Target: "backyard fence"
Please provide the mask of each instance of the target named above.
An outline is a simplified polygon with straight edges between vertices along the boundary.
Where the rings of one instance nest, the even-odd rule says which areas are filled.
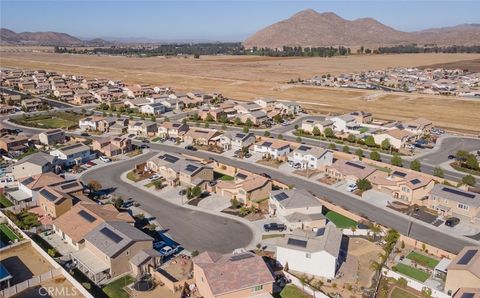
[[[285,271],[283,272],[288,279],[292,281],[292,284],[296,286],[315,298],[327,298],[330,296],[328,296],[322,292],[317,290],[313,288],[307,284],[303,284],[298,278],[291,274]]]
[[[410,287],[420,292],[421,292],[425,289],[430,289],[431,291],[431,297],[442,298],[451,298],[449,295],[443,292],[433,288],[429,287],[418,281],[412,279],[406,276],[389,269],[386,271],[384,271],[386,277],[397,279],[397,280],[401,278],[405,279],[407,282],[408,287]]]

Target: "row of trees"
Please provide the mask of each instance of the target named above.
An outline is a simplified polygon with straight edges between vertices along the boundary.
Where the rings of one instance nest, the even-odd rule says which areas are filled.
[[[409,45],[402,45],[387,47],[380,47],[372,52],[378,54],[389,54],[412,53],[480,53],[480,46],[447,46],[443,47],[435,46],[419,46],[415,44]]]
[[[350,55],[352,49],[341,46],[339,47],[303,47],[299,46],[295,47],[285,46],[281,49],[261,48],[254,47],[249,51],[245,51],[246,54],[265,56],[282,57],[298,56],[313,57],[326,57],[341,56]]]

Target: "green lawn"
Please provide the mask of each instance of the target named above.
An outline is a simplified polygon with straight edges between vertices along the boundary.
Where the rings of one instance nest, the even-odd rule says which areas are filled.
[[[421,282],[427,281],[426,280],[431,276],[427,273],[423,271],[407,265],[399,263],[395,266],[394,267],[394,271],[405,275]]]
[[[390,298],[418,298],[418,296],[414,295],[409,292],[397,287],[396,286],[390,295]]]
[[[219,179],[223,181],[230,181],[234,180],[234,177],[228,175],[224,175],[219,178]]]
[[[19,237],[5,224],[0,224],[0,234],[5,235],[9,240],[13,242],[17,239],[19,239]]]
[[[428,267],[432,269],[436,268],[435,267],[439,262],[440,261],[427,256],[413,251],[406,256],[406,257],[411,260],[414,261],[420,265]]]
[[[357,222],[351,219],[333,211],[328,211],[325,216],[339,228],[343,228],[347,229],[352,227],[355,226],[355,228],[358,224]]]
[[[102,289],[104,293],[108,296],[112,298],[129,298],[129,294],[123,290],[124,287],[132,283],[135,280],[129,275],[128,275],[114,281],[107,285]]]
[[[6,198],[3,194],[0,194],[0,207],[2,208],[6,208],[14,205],[13,204],[13,203]]]
[[[133,170],[128,173],[127,174],[127,178],[132,181],[135,182],[137,182],[141,180],[141,178],[137,173],[136,174]]]
[[[307,294],[300,289],[294,285],[288,285],[281,291],[280,296],[282,298],[310,298],[311,296]]]
[[[30,116],[31,117],[25,117],[23,116],[10,119],[13,122],[21,125],[33,127],[45,128],[49,129],[56,128],[73,128],[78,126],[78,120],[84,117],[84,115],[65,112],[56,112],[52,113]]]

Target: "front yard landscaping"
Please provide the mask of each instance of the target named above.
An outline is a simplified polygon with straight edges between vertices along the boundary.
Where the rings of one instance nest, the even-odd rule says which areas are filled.
[[[138,173],[134,170],[131,171],[127,173],[127,178],[132,181],[135,182],[137,182],[145,179],[149,177],[151,175],[149,174],[140,174]]]
[[[434,259],[428,256],[412,251],[405,257],[417,263],[422,266],[428,267],[429,268],[434,269],[435,267],[439,262],[439,260]]]
[[[107,285],[102,289],[103,291],[108,297],[113,298],[127,298],[131,297],[129,295],[123,288],[128,285],[132,283],[133,283],[134,279],[129,275],[127,275],[112,282]]]
[[[430,274],[426,272],[416,268],[403,264],[400,263],[392,267],[393,270],[397,272],[421,282],[424,282],[429,278]]]
[[[333,211],[329,211],[324,215],[328,218],[327,219],[334,223],[337,227],[338,228],[348,229],[352,227],[356,227],[358,224],[357,222],[351,219]]]
[[[25,114],[20,117],[11,118],[10,121],[17,124],[25,126],[32,127],[50,129],[57,128],[72,129],[77,127],[79,119],[83,118],[85,115],[68,112],[56,112],[54,113],[50,113],[38,115],[29,116]]]
[[[283,298],[308,298],[313,297],[304,292],[296,286],[294,285],[287,285],[280,293],[280,297]]]

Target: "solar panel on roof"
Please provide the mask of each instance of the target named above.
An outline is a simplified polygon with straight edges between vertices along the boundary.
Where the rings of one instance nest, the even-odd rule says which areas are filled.
[[[236,261],[245,259],[253,257],[253,255],[248,253],[244,253],[242,254],[234,255],[230,257],[231,262],[232,261]]]
[[[247,175],[240,173],[239,173],[235,176],[240,179],[244,179],[247,178]]]
[[[56,202],[55,203],[56,205],[60,205],[61,204],[66,200],[68,199],[64,197],[63,197]]]
[[[111,240],[116,243],[118,243],[124,239],[118,235],[108,228],[106,227],[103,228],[99,231],[105,236]]]
[[[34,181],[34,178],[30,177],[26,179],[21,183],[25,185],[29,184]]]
[[[84,210],[80,210],[78,213],[80,216],[89,222],[90,222],[90,223],[95,221],[97,219],[89,213]]]
[[[55,201],[57,198],[58,197],[47,190],[46,189],[42,189],[41,191],[40,189],[40,194],[44,197],[50,201]]]
[[[237,133],[236,136],[238,138],[244,138],[245,136],[245,134],[239,133]]]
[[[475,293],[474,295],[474,293],[463,293],[461,296],[461,298],[474,298]]]
[[[61,185],[61,188],[64,190],[70,188],[77,187],[78,185],[78,183],[76,182],[71,182],[73,183],[69,183]]]
[[[261,145],[263,146],[267,146],[268,147],[272,145],[272,142],[265,142]]]
[[[179,158],[171,155],[166,154],[162,156],[164,160],[170,163],[174,163],[179,160]]]
[[[458,195],[472,199],[475,198],[475,195],[470,193],[464,192],[457,189],[445,187],[443,187],[442,190],[443,191],[457,195]]]
[[[198,166],[192,165],[190,164],[186,166],[186,171],[191,172],[193,172],[198,169]]]
[[[408,174],[398,171],[394,171],[392,174],[392,176],[404,177]]]
[[[282,201],[288,198],[288,195],[283,192],[280,193],[276,195],[275,196],[276,200],[278,201]]]
[[[410,182],[415,185],[421,182],[420,180],[415,178],[416,179],[411,180]]]
[[[311,149],[311,147],[306,146],[302,145],[297,149],[301,151],[306,151]]]
[[[346,162],[347,165],[360,169],[365,169],[365,166],[350,162]]]
[[[472,250],[467,250],[467,251],[461,258],[457,263],[457,264],[461,265],[465,265],[469,263],[473,257],[477,254],[478,250],[479,249],[470,249]]]
[[[287,244],[300,247],[306,248],[307,244],[307,241],[291,238],[289,238],[287,242]]]

